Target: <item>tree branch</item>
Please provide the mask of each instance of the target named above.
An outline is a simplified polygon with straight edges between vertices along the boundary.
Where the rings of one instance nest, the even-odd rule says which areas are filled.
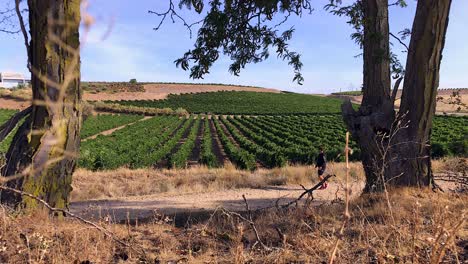
[[[396,82],[393,89],[391,97],[391,101],[393,104],[394,105],[398,90],[402,80],[404,79],[404,77],[400,77]]]
[[[173,23],[175,23],[175,18],[178,18],[188,30],[190,35],[190,38],[192,38],[192,27],[195,25],[200,24],[204,20],[200,20],[191,24],[188,24],[184,18],[178,14],[176,10],[172,0],[170,0],[169,3],[169,7],[167,11],[166,12],[160,13],[150,10],[148,10],[148,13],[156,15],[161,18],[160,22],[159,23],[153,30],[157,31],[158,30],[159,30],[168,16],[170,17]]]
[[[390,36],[391,36],[396,39],[399,43],[405,47],[407,52],[409,51],[409,47],[398,37],[391,32],[389,32]]]
[[[22,0],[15,0],[15,7],[16,13],[18,17],[21,31],[23,35],[28,58],[27,65],[28,70],[31,72],[31,51],[29,43],[29,39],[28,35],[23,18],[21,13],[20,6],[20,1]]]
[[[330,175],[325,176],[323,180],[322,180],[313,187],[309,189],[306,189],[299,197],[292,201],[291,201],[288,203],[281,206],[282,208],[286,208],[294,204],[297,204],[305,195],[309,194],[311,195],[313,191],[317,190],[320,187],[328,180],[332,177],[333,177],[337,176],[333,174],[328,174]]]

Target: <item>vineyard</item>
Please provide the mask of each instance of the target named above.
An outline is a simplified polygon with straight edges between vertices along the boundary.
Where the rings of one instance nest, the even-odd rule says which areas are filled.
[[[82,143],[79,166],[93,170],[115,169],[120,167],[139,168],[149,167],[154,168],[183,168],[196,164],[201,164],[211,167],[218,167],[229,161],[239,169],[252,170],[259,168],[268,168],[281,167],[287,164],[313,164],[320,147],[324,147],[329,160],[341,161],[343,158],[341,154],[344,144],[345,128],[339,114],[326,114],[328,115],[268,116],[251,117],[247,116],[212,116],[193,115],[188,118],[169,116],[155,117],[135,123],[108,136],[101,136]],[[452,155],[467,155],[468,117],[436,117],[433,139],[433,157]],[[351,160],[358,160],[360,155],[355,143],[351,142],[352,153]]]
[[[98,115],[96,116],[91,116],[87,118],[83,124],[81,132],[81,138],[84,139],[97,134],[103,131],[109,130],[117,127],[131,123],[143,118],[143,116],[133,115]]]
[[[191,113],[236,114],[265,115],[266,114],[296,114],[329,113],[339,113],[342,100],[311,95],[288,93],[262,93],[242,91],[222,91],[220,92],[211,92],[187,94],[176,95],[170,94],[167,99],[161,100],[118,101],[119,104],[134,106],[158,108],[185,109]]]
[[[98,114],[100,115],[92,116],[88,117],[83,123],[81,133],[81,138],[84,139],[91,136],[96,135],[104,131],[108,130],[131,123],[139,120],[143,118],[143,116],[135,115],[118,115]],[[0,156],[5,153],[6,153],[16,131],[16,129],[6,137],[4,141],[0,142]],[[0,125],[4,123],[8,118],[12,116],[17,111],[11,110],[0,109]]]
[[[343,158],[341,154],[345,140],[345,128],[340,114],[314,114],[310,115],[218,116],[193,115],[189,117],[169,116],[157,116],[142,121],[143,116],[135,115],[99,115],[90,117],[84,122],[81,133],[82,139],[97,135],[94,139],[82,141],[79,166],[93,170],[109,170],[121,167],[138,168],[184,168],[198,163],[211,167],[219,167],[229,161],[240,169],[248,170],[281,167],[287,164],[312,164],[321,146],[325,149],[329,160],[341,161]],[[435,116],[432,137],[432,154],[434,158],[452,155],[468,156],[468,117]],[[6,152],[13,136],[12,132],[0,145],[0,154]],[[355,143],[351,141],[352,160],[359,160],[360,153]],[[0,110],[0,123],[5,121],[16,111]],[[126,126],[106,136],[97,134],[120,126]]]

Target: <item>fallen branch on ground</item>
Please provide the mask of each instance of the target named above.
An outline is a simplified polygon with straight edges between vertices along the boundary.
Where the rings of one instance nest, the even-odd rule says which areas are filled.
[[[309,189],[307,189],[296,199],[288,203],[281,206],[282,208],[286,208],[292,205],[293,204],[297,204],[304,196],[308,194],[308,195],[312,196],[312,192],[316,190],[322,186],[323,184],[324,183],[332,177],[333,177],[337,176],[333,174],[327,174],[329,175],[325,176],[323,180],[322,180],[313,187]]]

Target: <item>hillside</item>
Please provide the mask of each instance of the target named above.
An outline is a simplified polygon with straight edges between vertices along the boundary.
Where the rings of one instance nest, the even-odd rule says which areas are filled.
[[[462,106],[459,112],[458,109],[458,105],[452,104],[449,102],[454,102],[459,99],[461,104],[468,105],[468,88],[455,88],[453,89],[439,89],[437,94],[438,100],[436,108],[436,112],[440,114],[443,113],[452,113],[457,112],[464,113],[468,113],[468,108]],[[334,93],[329,96],[333,98],[341,98],[350,99],[353,103],[358,104],[362,102],[363,97],[361,92],[355,91],[346,92]],[[401,102],[402,90],[397,91],[397,99],[395,103],[395,107],[399,107]],[[458,94],[457,96],[454,96],[454,92]]]
[[[143,107],[164,108],[170,108],[174,109],[181,108],[185,109],[191,113],[235,114],[249,114],[253,115],[272,114],[306,114],[329,113],[340,113],[341,100],[312,95],[289,93],[261,93],[246,91],[221,91],[219,92],[211,92],[170,95],[165,100],[132,100],[118,101],[119,104]]]
[[[122,83],[90,82],[83,85],[89,88],[84,88],[84,100],[97,101],[108,100],[112,101],[121,100],[154,100],[165,99],[170,94],[198,93],[205,92],[230,91],[244,91],[257,92],[280,93],[280,91],[275,89],[236,85],[214,84],[167,83],[140,83],[136,84]]]

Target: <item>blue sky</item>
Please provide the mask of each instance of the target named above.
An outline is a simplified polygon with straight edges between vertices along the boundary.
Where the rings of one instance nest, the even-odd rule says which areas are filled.
[[[292,83],[293,71],[286,63],[273,57],[262,63],[248,65],[241,73],[239,78],[228,73],[229,58],[221,57],[204,80],[193,80],[188,77],[189,73],[175,67],[173,61],[193,46],[194,40],[180,22],[173,24],[169,19],[159,31],[152,30],[159,22],[158,17],[148,14],[147,10],[162,11],[167,9],[167,0],[90,0],[90,13],[95,17],[96,21],[82,50],[82,79],[86,81],[127,81],[133,77],[139,81],[224,83],[261,86],[306,93],[327,93],[342,90],[359,89],[362,82],[362,60],[353,56],[361,52],[349,36],[352,31],[345,19],[334,16],[323,10],[326,0],[312,0],[315,11],[309,15],[305,15],[301,18],[290,18],[283,29],[294,26],[296,31],[290,44],[292,49],[302,54],[304,82],[302,86]],[[468,87],[468,37],[466,29],[468,25],[468,0],[453,0],[450,21],[441,69],[440,87]],[[14,71],[26,73],[25,63],[26,59],[23,41],[20,35],[8,35],[0,33],[0,71]],[[417,1],[408,0],[408,8],[391,8],[390,13],[391,32],[395,32],[411,27]],[[197,16],[190,11],[181,11],[188,21],[197,21]],[[396,51],[404,63],[406,55],[395,42]],[[12,0],[0,0],[0,7],[4,6]],[[110,28],[110,33],[104,40],[103,37]]]

